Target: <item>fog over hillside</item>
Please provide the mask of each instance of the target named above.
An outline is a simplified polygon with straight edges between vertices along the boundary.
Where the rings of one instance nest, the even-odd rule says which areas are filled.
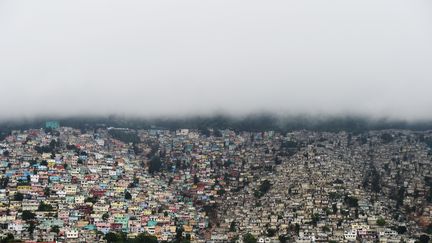
[[[432,119],[432,21],[432,2],[427,0],[405,1],[401,0],[325,1],[214,1],[189,0],[179,1],[127,1],[93,0],[59,1],[55,0],[25,1],[4,0],[0,2],[0,119],[29,118],[48,116],[66,117],[75,116],[106,116],[112,114],[134,117],[182,117],[220,113],[237,116],[263,112],[281,115],[343,116],[347,115],[415,121]]]

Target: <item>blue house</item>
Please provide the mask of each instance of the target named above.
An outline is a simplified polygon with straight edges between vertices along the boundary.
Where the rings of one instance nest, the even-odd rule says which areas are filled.
[[[59,182],[60,181],[60,177],[56,176],[50,176],[49,178],[51,182]]]

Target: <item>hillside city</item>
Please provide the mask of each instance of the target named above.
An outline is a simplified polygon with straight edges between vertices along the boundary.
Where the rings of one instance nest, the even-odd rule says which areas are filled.
[[[61,126],[53,120],[40,129],[14,130],[0,142],[0,242],[266,242],[429,242],[432,232],[432,131],[382,130],[360,132],[320,132],[301,130],[288,132],[272,131],[238,131],[226,129],[187,129],[169,130],[160,128],[140,129],[105,127],[82,129]]]

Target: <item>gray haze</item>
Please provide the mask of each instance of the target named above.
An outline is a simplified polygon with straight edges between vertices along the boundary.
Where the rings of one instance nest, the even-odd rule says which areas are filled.
[[[328,114],[358,114],[379,117],[386,116],[410,120],[432,119],[432,2],[428,0],[361,0],[355,1],[339,0],[321,1],[188,0],[175,1],[89,0],[44,0],[34,1],[0,0],[0,118],[27,117],[46,115],[96,115],[115,114],[140,116],[210,114],[214,112],[226,112],[230,114],[258,112]]]

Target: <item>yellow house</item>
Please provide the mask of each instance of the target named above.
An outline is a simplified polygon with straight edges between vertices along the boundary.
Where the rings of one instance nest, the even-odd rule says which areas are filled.
[[[114,188],[115,192],[118,193],[123,193],[124,192],[126,188],[125,187],[117,186],[115,187]]]
[[[0,202],[0,211],[5,211],[7,208],[7,204],[3,203]]]
[[[32,187],[31,186],[23,185],[21,186],[17,186],[17,188],[18,192],[22,193],[26,193],[32,191]]]
[[[4,223],[9,222],[16,220],[16,216],[14,215],[4,215],[0,216],[0,223]]]
[[[93,206],[93,210],[97,213],[103,213],[108,211],[109,209],[109,205],[101,204],[96,204]]]
[[[51,159],[47,160],[48,167],[50,168],[54,167],[56,163],[55,160]]]
[[[111,207],[114,209],[119,209],[124,207],[124,203],[122,202],[111,202]]]
[[[9,208],[11,211],[17,211],[20,207],[21,209],[21,202],[19,201],[10,201]]]
[[[170,226],[170,232],[172,233],[176,233],[176,226]]]
[[[130,206],[128,209],[132,211],[138,211],[140,208],[137,206]]]
[[[89,223],[90,222],[86,221],[81,220],[83,221],[77,221],[76,226],[76,227],[81,228],[89,224]]]
[[[75,195],[77,192],[77,186],[75,185],[65,185],[64,190],[66,193],[66,195]]]
[[[186,225],[184,227],[183,225],[184,232],[188,233],[192,232],[192,228],[193,230],[192,226]]]

